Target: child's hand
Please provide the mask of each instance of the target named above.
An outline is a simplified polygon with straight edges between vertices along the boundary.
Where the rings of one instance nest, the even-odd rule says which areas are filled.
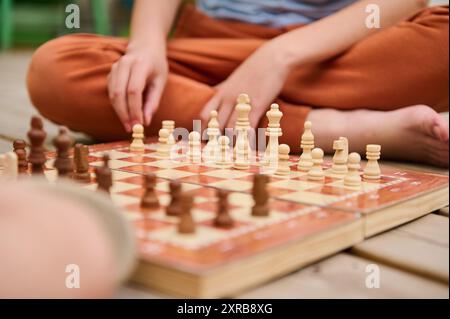
[[[218,110],[219,115],[218,119],[222,129],[234,127],[236,116],[234,109],[236,103],[236,99],[240,93],[245,93],[251,96],[253,108],[250,114],[250,124],[255,129],[259,121],[271,104],[279,94],[289,74],[290,68],[281,57],[279,53],[280,50],[272,40],[260,48],[238,67],[230,77],[216,87],[217,91],[216,95],[210,100],[204,108],[201,114],[202,119],[206,124],[212,110]]]
[[[129,46],[127,53],[113,65],[110,73],[108,77],[108,85],[109,97],[114,109],[125,128],[127,132],[131,132],[133,124],[142,124],[149,125],[153,115],[157,108],[167,79],[168,71],[168,63],[166,57],[165,49],[149,48],[145,47],[139,48],[133,48]]]

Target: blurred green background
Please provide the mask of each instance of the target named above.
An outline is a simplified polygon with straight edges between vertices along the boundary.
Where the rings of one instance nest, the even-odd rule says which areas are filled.
[[[132,4],[132,0],[0,0],[0,48],[4,50],[14,47],[34,47],[57,36],[73,32],[85,32],[126,36],[128,32],[128,27],[131,8]],[[81,29],[69,29],[65,27],[65,21],[67,14],[64,10],[68,4],[77,4],[80,8]]]

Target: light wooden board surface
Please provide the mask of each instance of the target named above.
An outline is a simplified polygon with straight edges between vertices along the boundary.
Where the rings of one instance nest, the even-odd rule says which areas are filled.
[[[346,253],[342,253],[331,257],[316,264],[250,291],[236,297],[240,298],[345,298],[449,298],[448,286],[381,264],[378,265],[380,270],[380,287],[371,289],[366,287],[366,279],[368,275],[366,271],[367,265],[372,265],[372,261]],[[145,298],[158,299],[166,296],[142,287],[129,285],[121,288],[116,296],[118,298]]]
[[[365,241],[353,247],[351,251],[355,254],[366,258],[384,263],[431,279],[440,281],[448,284],[449,272],[449,221],[447,217],[434,214],[430,214],[418,220]]]

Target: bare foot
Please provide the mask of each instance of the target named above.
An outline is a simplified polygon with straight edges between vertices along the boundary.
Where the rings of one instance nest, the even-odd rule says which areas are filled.
[[[386,159],[403,160],[428,164],[449,168],[449,124],[444,118],[428,106],[418,105],[387,112],[366,110],[348,111],[338,111],[330,109],[318,109],[311,112],[308,119],[313,122],[313,128],[317,146],[322,148],[328,153],[332,153],[332,141],[340,136],[348,137],[350,144],[350,149],[364,155],[366,144],[382,144],[382,158]]]

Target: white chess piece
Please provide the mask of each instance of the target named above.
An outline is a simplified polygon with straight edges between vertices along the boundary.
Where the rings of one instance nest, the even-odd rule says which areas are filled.
[[[360,164],[361,160],[361,156],[357,153],[351,153],[348,158],[348,172],[344,179],[344,184],[346,187],[359,189],[362,185],[362,181],[361,176],[359,171],[361,166]]]
[[[170,134],[168,130],[163,128],[164,129],[160,129],[158,142],[157,153],[160,157],[165,158],[169,158],[170,156],[170,146],[168,143],[169,134]]]
[[[251,153],[251,149],[249,139],[249,130],[251,129],[249,117],[249,114],[251,110],[250,97],[246,94],[240,94],[237,100],[237,104],[235,107],[237,118],[235,128],[236,136],[236,146],[233,153],[236,153],[237,147],[240,144],[244,151],[245,161],[250,162],[249,156]]]
[[[210,112],[210,120],[208,123],[207,133],[208,137],[208,141],[206,145],[203,150],[204,154],[205,161],[209,162],[213,162],[217,153],[219,152],[219,146],[218,139],[220,135],[220,125],[218,121],[218,112],[214,110]]]
[[[162,128],[166,129],[169,131],[168,142],[167,144],[171,146],[175,145],[176,143],[175,139],[173,134],[175,129],[175,121],[170,120],[166,120],[162,122]]]
[[[366,157],[368,161],[365,168],[363,176],[365,180],[374,181],[380,180],[381,176],[381,172],[380,167],[378,163],[379,158],[380,160],[381,151],[381,147],[380,145],[376,145],[370,144],[372,145],[367,145],[366,150]]]
[[[289,160],[290,148],[289,146],[285,144],[281,144],[278,148],[278,155],[277,168],[275,172],[276,175],[285,176],[289,175],[291,171],[290,166]]]
[[[18,159],[16,153],[12,152],[9,152],[3,155],[2,154],[3,169],[3,173],[0,177],[1,177],[1,180],[9,182],[16,181],[18,176]]]
[[[323,165],[324,159],[324,154],[323,150],[319,148],[316,148],[311,151],[313,165],[311,169],[309,170],[308,175],[308,180],[315,181],[320,181],[324,180],[325,176],[322,165]]]
[[[132,133],[133,140],[130,146],[130,150],[133,152],[142,152],[145,150],[144,137],[144,128],[141,124],[137,124],[133,126],[133,135]]]
[[[189,134],[189,143],[188,154],[189,160],[193,163],[200,163],[201,161],[201,137],[199,132],[194,131]]]
[[[312,132],[312,123],[308,121],[304,125],[304,132],[302,136],[301,143],[301,147],[303,151],[300,157],[298,165],[298,171],[308,172],[311,168],[313,166],[312,157],[311,153],[314,148],[314,136]]]
[[[215,164],[220,168],[230,168],[232,165],[231,155],[230,148],[230,139],[226,136],[220,136],[218,140],[220,150],[219,155],[216,159]]]
[[[337,140],[335,140],[333,144],[333,149],[335,150],[335,154],[334,154],[332,167],[330,171],[330,177],[337,179],[343,179],[347,173],[348,171],[347,165],[348,155],[346,152],[345,141],[341,139]]]
[[[240,170],[244,170],[249,169],[250,166],[246,152],[246,145],[244,139],[239,139],[236,141],[235,154],[235,159],[234,163],[233,168]]]
[[[279,109],[279,104],[272,104],[270,110],[266,114],[269,123],[265,135],[269,138],[264,157],[264,163],[272,167],[276,167],[278,159],[278,155],[279,139],[282,135],[282,130],[280,124],[281,119],[283,114]]]

